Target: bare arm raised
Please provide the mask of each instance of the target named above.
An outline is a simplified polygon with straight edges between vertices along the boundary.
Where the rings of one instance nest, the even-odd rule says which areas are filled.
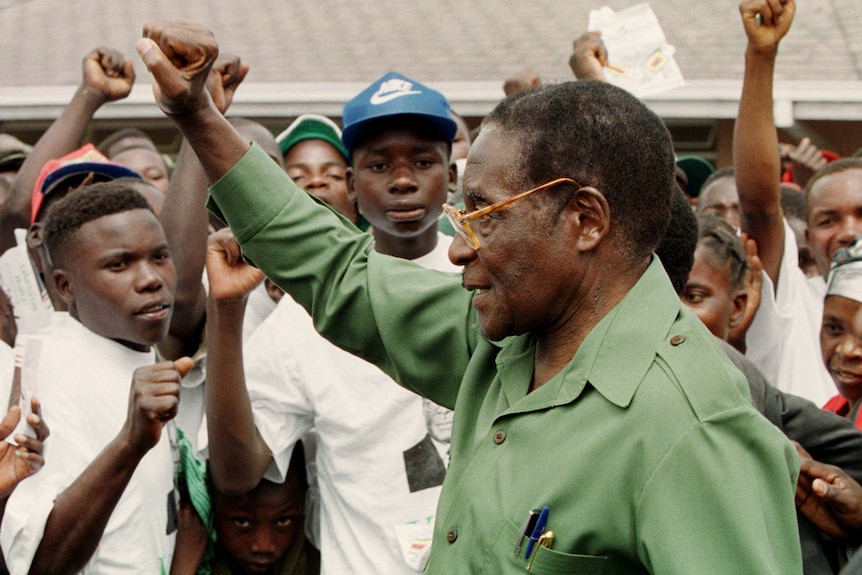
[[[245,380],[242,347],[242,322],[248,294],[263,280],[263,273],[242,261],[239,246],[227,228],[212,235],[208,243],[207,264],[210,287],[207,310],[208,374],[206,404],[210,459],[210,467],[216,487],[221,491],[229,493],[242,493],[253,489],[259,482],[272,458],[271,452],[256,429]]]
[[[757,243],[759,256],[764,270],[776,285],[784,248],[784,226],[780,198],[780,161],[777,136],[773,114],[773,80],[775,61],[780,41],[789,30],[795,11],[795,0],[742,0],[739,8],[748,41],[745,57],[745,70],[740,105],[733,136],[733,159],[740,205],[741,229]]]
[[[184,140],[180,148],[176,167],[171,177],[170,186],[160,218],[170,245],[178,276],[175,306],[168,337],[157,347],[164,358],[171,359],[194,354],[198,349],[203,330],[206,302],[206,294],[200,281],[206,258],[209,217],[205,205],[208,192],[207,177],[198,159],[189,144]],[[248,72],[249,66],[236,56],[224,54],[220,56],[210,70],[206,85],[213,101],[220,112],[224,114],[232,102],[233,94]]]
[[[6,201],[0,208],[0,253],[15,245],[13,230],[17,228],[27,228],[30,223],[30,204],[32,191],[42,167],[48,160],[61,157],[80,146],[89,122],[97,110],[105,103],[125,98],[130,93],[135,77],[132,61],[124,58],[119,52],[100,46],[87,54],[82,63],[82,83],[60,116],[43,135],[25,161],[13,182]]]

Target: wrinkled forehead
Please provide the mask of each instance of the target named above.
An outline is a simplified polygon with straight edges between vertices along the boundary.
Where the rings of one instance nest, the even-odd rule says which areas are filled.
[[[520,140],[517,133],[491,125],[483,128],[479,135],[472,145],[467,157],[463,180],[464,193],[473,192],[480,192],[489,187],[506,187],[517,190],[525,180]]]

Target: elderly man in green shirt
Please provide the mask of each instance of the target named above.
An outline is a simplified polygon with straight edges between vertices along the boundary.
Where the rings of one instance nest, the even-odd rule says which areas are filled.
[[[370,250],[370,239],[299,189],[257,147],[238,136],[212,105],[203,84],[218,47],[210,31],[193,24],[147,24],[137,49],[154,77],[155,99],[194,147],[212,183],[211,204],[230,225],[245,256],[309,310],[319,331],[338,345],[377,364],[402,385],[455,410],[450,466],[438,508],[432,552],[426,571],[433,574],[596,573],[727,574],[802,573],[793,499],[799,459],[789,442],[750,406],[746,385],[699,321],[682,307],[653,250],[665,231],[674,181],[674,157],[670,136],[660,120],[634,97],[608,84],[588,82],[554,84],[506,98],[487,119],[470,153],[464,178],[466,212],[447,208],[457,232],[449,257],[464,268],[462,278],[428,270]],[[242,297],[250,270],[240,263],[237,244],[210,245],[234,268],[236,290],[227,289],[216,297]],[[530,512],[548,507],[543,525],[524,527]],[[410,97],[409,90],[384,94],[381,98]]]

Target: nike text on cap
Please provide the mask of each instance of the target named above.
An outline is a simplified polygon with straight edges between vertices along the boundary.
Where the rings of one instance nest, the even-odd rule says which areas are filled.
[[[435,124],[451,143],[458,128],[450,116],[449,103],[441,93],[413,80],[395,72],[389,72],[345,104],[342,116],[343,131],[342,140],[346,148],[350,150],[367,123],[373,120],[398,115],[406,115],[421,116]]]

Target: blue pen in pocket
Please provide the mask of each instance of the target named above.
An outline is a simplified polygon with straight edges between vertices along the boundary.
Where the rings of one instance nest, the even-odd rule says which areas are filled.
[[[549,512],[549,506],[544,506],[540,512],[539,517],[527,543],[525,554],[525,559],[529,559],[532,552],[541,535],[544,531],[547,523]]]

